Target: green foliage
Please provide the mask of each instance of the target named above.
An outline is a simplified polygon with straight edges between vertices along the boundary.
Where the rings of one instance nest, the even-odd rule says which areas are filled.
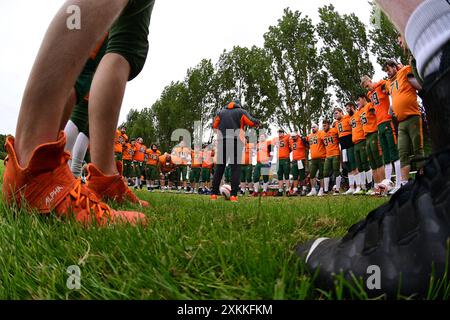
[[[366,27],[355,14],[345,15],[338,14],[333,5],[329,5],[319,9],[319,13],[321,21],[317,26],[317,31],[323,42],[322,53],[326,68],[330,74],[332,83],[336,91],[336,95],[340,103],[344,103],[355,98],[361,91],[360,80],[363,75],[373,76],[374,69],[369,59],[369,52],[370,44],[367,35]]]
[[[5,159],[6,155],[6,151],[5,148],[4,148],[7,136],[7,135],[0,134],[0,160],[1,160]]]
[[[304,17],[298,10],[294,12],[285,8],[283,17],[279,20],[277,25],[269,27],[269,31],[264,36],[265,41],[264,45],[273,60],[271,69],[273,78],[278,88],[279,105],[275,109],[273,120],[280,126],[290,129],[287,131],[299,130],[305,133],[310,126],[312,120],[319,118],[323,114],[329,98],[327,93],[328,85],[328,75],[324,68],[322,59],[318,52],[317,45],[318,41],[315,34],[315,28],[308,16]]]

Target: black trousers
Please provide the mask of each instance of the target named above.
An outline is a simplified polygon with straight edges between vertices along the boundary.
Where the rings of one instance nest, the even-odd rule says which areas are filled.
[[[231,182],[231,196],[237,196],[239,189],[242,167],[242,157],[244,144],[239,138],[235,137],[236,138],[222,139],[218,141],[217,152],[217,161],[216,168],[214,173],[213,180],[212,193],[218,195],[220,194],[219,189],[220,185],[225,169],[227,162],[230,166],[232,175]]]

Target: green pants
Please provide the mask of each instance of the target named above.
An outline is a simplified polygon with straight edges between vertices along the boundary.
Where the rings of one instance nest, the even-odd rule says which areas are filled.
[[[263,174],[263,179],[264,183],[267,183],[269,180],[269,175],[263,173],[269,173],[270,167],[269,169],[268,164],[257,163],[254,170],[253,175],[253,183],[256,183],[260,181],[261,174]]]
[[[306,162],[305,160],[298,160],[302,162],[303,168],[299,170],[298,161],[292,161],[291,164],[291,168],[293,176],[293,180],[295,181],[299,179],[299,177],[302,182],[306,177],[306,172],[305,168]]]
[[[313,159],[311,160],[310,173],[310,178],[312,179],[316,177],[318,171],[319,174],[318,177],[319,180],[323,179],[324,169],[324,165],[325,159]]]
[[[189,178],[191,183],[199,183],[202,170],[202,168],[194,167],[196,168],[191,168],[190,175],[189,173]]]
[[[340,157],[338,156],[333,156],[335,157],[330,157],[325,159],[324,168],[324,177],[331,177],[333,173],[335,177],[341,176],[340,175]]]
[[[251,164],[247,165],[243,165],[242,167],[241,178],[241,182],[244,183],[251,183],[252,181],[252,177],[253,169]]]
[[[131,177],[132,173],[133,173],[133,169],[132,162],[131,160],[123,160],[123,176],[126,177]]]
[[[176,170],[176,179],[179,181],[187,181],[187,166],[185,165],[180,165]]]
[[[141,176],[145,175],[145,170],[144,163],[139,161],[133,161],[134,173],[134,177],[140,178]]]
[[[116,152],[118,153],[114,153],[114,157],[116,161],[122,161],[123,153]]]
[[[145,167],[145,176],[146,180],[157,180],[159,177],[158,167],[153,165],[148,165],[148,163]]]
[[[399,153],[392,121],[382,122],[378,127],[378,136],[382,151],[385,165],[399,160]]]
[[[366,151],[367,153],[370,166],[373,169],[377,169],[383,166],[383,161],[382,156],[380,153],[380,146],[378,136],[378,132],[373,132],[375,133],[371,133],[366,136]]]
[[[418,116],[412,116],[399,123],[398,132],[398,145],[401,167],[403,167],[411,165],[411,158],[424,157],[423,144],[422,119]],[[417,167],[421,167],[424,163],[417,163]]]
[[[357,169],[357,166],[355,157],[354,146],[352,147],[347,149],[347,162],[348,168],[347,168],[349,172],[353,171]]]
[[[228,165],[227,165],[224,172],[224,179],[225,183],[230,183],[231,181],[231,167]]]
[[[283,176],[284,178],[284,180],[289,180],[290,168],[290,160],[288,159],[279,159],[278,162],[278,168],[277,172],[278,180],[283,180]]]
[[[211,178],[211,169],[209,168],[202,168],[201,173],[201,182],[210,182]]]
[[[357,169],[361,172],[364,172],[369,170],[368,157],[367,158],[366,145],[366,140],[363,140],[358,143],[354,145],[353,150],[354,148],[355,161]]]
[[[122,13],[112,26],[109,32],[108,45],[105,53],[116,53],[124,57],[128,62],[130,66],[130,71],[129,80],[131,80],[139,74],[145,63],[149,47],[148,39],[150,19],[155,0],[129,0],[128,4],[125,8]]]

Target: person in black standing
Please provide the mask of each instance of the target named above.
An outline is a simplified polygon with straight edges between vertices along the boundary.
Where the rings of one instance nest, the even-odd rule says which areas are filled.
[[[217,163],[215,172],[213,178],[213,186],[211,200],[217,200],[217,195],[220,195],[219,188],[227,162],[231,167],[232,174],[231,185],[231,196],[230,200],[236,202],[239,188],[241,171],[242,157],[242,153],[244,145],[244,129],[246,126],[251,127],[255,127],[259,126],[260,122],[248,114],[242,107],[239,100],[235,99],[218,112],[214,120],[213,125],[213,129],[217,130],[218,139],[217,154]]]

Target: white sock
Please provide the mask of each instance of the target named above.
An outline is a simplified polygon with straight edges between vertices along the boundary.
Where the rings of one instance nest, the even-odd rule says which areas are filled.
[[[259,182],[255,182],[257,183],[254,183],[254,192],[257,192],[255,193],[259,192]]]
[[[355,175],[350,175],[349,173],[349,183],[350,189],[354,189],[355,179]]]
[[[72,161],[70,165],[72,173],[73,173],[75,177],[81,177],[83,163],[89,144],[89,138],[83,133],[79,133],[73,147]]]
[[[264,183],[263,186],[263,191],[266,192],[267,192],[268,188],[268,184],[270,183],[266,182],[268,183]]]
[[[336,187],[337,191],[339,191],[341,186],[341,178],[342,180],[341,176],[337,176],[339,177],[336,177]]]
[[[328,177],[324,178],[324,191],[327,192],[328,192],[329,188],[330,179],[331,178]]]
[[[69,151],[72,155],[74,145],[76,141],[79,131],[76,125],[70,120],[69,120],[66,125],[64,129],[64,130],[66,137],[66,143],[65,150]],[[71,166],[71,160],[69,160],[68,165]]]
[[[370,170],[365,172],[365,175],[367,179],[367,182],[370,183],[373,181],[373,172],[371,168]]]
[[[433,72],[438,69],[440,60],[436,61],[431,60],[438,54],[440,49],[450,40],[450,2],[442,0],[424,0],[415,10],[408,20],[405,31],[405,37],[409,47],[417,61],[417,66],[420,74],[425,76]]]
[[[361,185],[361,174],[359,173],[358,172],[355,176],[355,181],[356,187],[360,187]]]
[[[390,181],[392,174],[392,165],[393,164],[389,163],[385,165],[385,175],[386,179],[389,179]]]
[[[294,187],[293,190],[294,193],[298,192],[298,188],[296,187]]]
[[[366,183],[366,176],[365,172],[361,172],[359,173],[360,177],[360,185],[358,185],[362,188],[364,188]]]
[[[283,192],[283,188],[279,188],[278,190],[279,192]]]
[[[400,160],[398,160],[394,162],[395,171],[396,177],[396,187],[400,187],[401,186],[402,176],[401,171],[401,167]]]
[[[138,187],[139,186],[140,178],[135,178],[135,187]]]

